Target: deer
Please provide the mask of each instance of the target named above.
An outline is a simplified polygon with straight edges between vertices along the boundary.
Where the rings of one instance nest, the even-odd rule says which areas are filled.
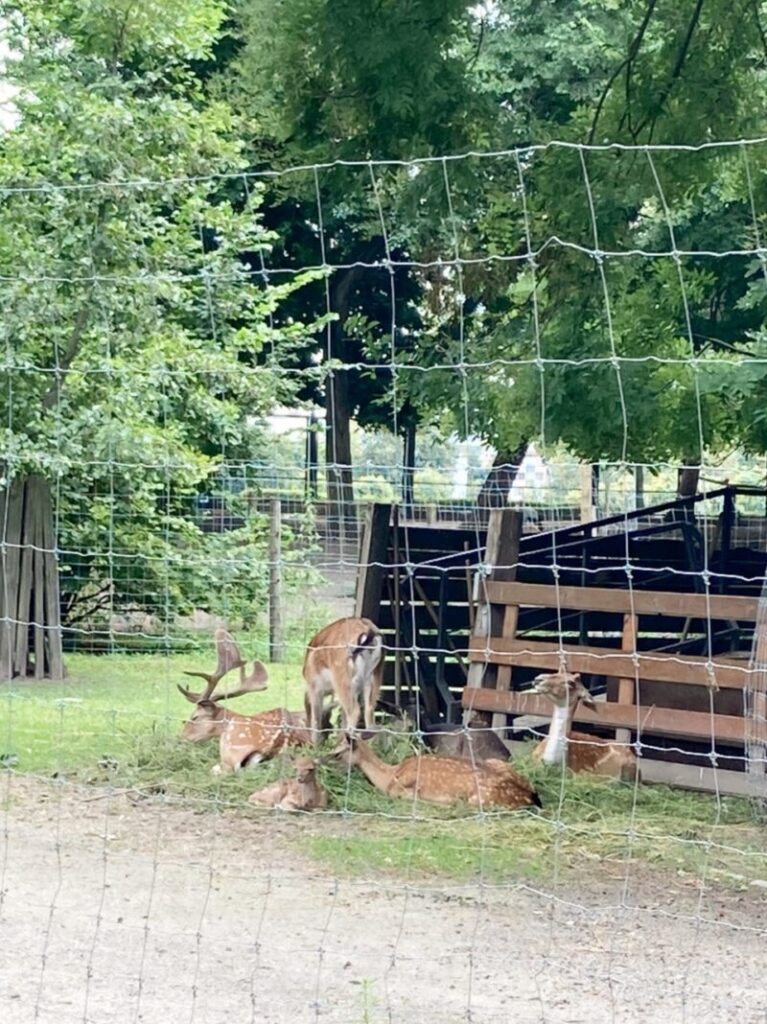
[[[334,621],[317,633],[308,644],[302,670],[306,686],[305,699],[306,716],[315,745],[320,739],[326,696],[330,695],[341,710],[342,727],[345,732],[355,730],[359,721],[362,706],[366,731],[374,728],[374,714],[382,681],[383,665],[383,644],[380,630],[369,618],[347,617]]]
[[[215,672],[186,671],[186,675],[204,678],[206,684],[204,690],[196,693],[179,684],[178,688],[185,698],[195,705],[195,710],[182,731],[182,739],[193,742],[219,737],[219,763],[211,770],[215,774],[235,771],[271,758],[287,746],[305,744],[311,741],[304,713],[278,708],[251,715],[236,714],[222,703],[247,693],[266,690],[268,683],[268,674],[264,665],[256,660],[250,673],[245,672],[247,667],[233,638],[226,630],[220,629],[216,631],[217,665]],[[216,694],[216,686],[235,667],[240,671],[240,685],[236,690]]]
[[[335,754],[348,766],[357,767],[377,789],[390,797],[414,799],[445,805],[467,802],[471,807],[500,807],[515,809],[534,806],[540,808],[541,803],[537,793],[528,780],[518,773],[506,761],[490,760],[475,764],[463,759],[430,754],[412,756],[395,765],[388,764],[378,757],[367,742],[347,734],[346,742]]]
[[[571,724],[575,709],[580,702],[593,710],[597,710],[597,704],[581,681],[580,674],[563,672],[537,675],[531,692],[544,696],[550,700],[554,707],[548,736],[534,748],[533,757],[548,764],[566,764],[569,769],[577,773],[582,772],[618,778],[624,781],[638,781],[640,777],[636,756],[626,745],[571,730]]]
[[[478,711],[472,711],[465,725],[443,723],[433,720],[419,704],[413,703],[405,706],[403,710],[404,714],[420,732],[424,743],[436,753],[475,762],[494,760],[508,761],[510,757],[510,752],[499,736],[492,730],[488,718]]]
[[[319,784],[316,778],[317,763],[310,758],[303,757],[297,760],[295,765],[296,775],[291,779],[282,779],[251,794],[248,799],[251,804],[262,805],[289,811],[309,811],[328,808],[328,794],[324,787]]]

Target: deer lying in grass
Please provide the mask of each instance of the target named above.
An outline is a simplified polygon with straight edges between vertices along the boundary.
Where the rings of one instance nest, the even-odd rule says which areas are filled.
[[[328,803],[327,791],[316,781],[316,762],[309,758],[301,758],[295,763],[296,775],[291,779],[282,779],[251,794],[248,799],[250,803],[292,811],[308,811],[326,808]]]
[[[423,708],[415,704],[409,704],[403,710],[415,729],[419,726],[425,744],[436,753],[475,762],[494,760],[508,761],[510,756],[509,750],[500,738],[491,728],[489,718],[477,711],[473,711],[466,725],[441,723],[430,718]]]
[[[354,730],[358,724],[362,702],[366,730],[374,729],[374,713],[381,685],[383,666],[383,646],[380,630],[370,619],[350,617],[336,620],[317,633],[308,644],[303,669],[306,688],[305,702],[306,716],[315,743],[319,741],[325,710],[325,698],[330,694],[341,709],[343,730]]]
[[[365,741],[348,736],[346,745],[336,753],[348,766],[357,766],[375,787],[390,797],[416,799],[440,804],[449,805],[465,801],[472,807],[504,807],[514,809],[530,806],[541,806],[537,793],[529,782],[504,761],[492,760],[474,764],[466,760],[435,755],[412,756],[395,765],[388,764],[379,758]]]
[[[218,664],[213,673],[189,672],[184,674],[205,678],[206,688],[198,693],[179,685],[179,689],[186,699],[195,704],[195,711],[182,730],[182,738],[189,741],[200,741],[219,736],[219,764],[212,769],[214,773],[235,771],[275,756],[283,747],[308,743],[311,739],[303,713],[278,708],[252,715],[242,715],[231,711],[221,703],[246,693],[265,690],[268,684],[268,673],[261,661],[255,661],[251,672],[246,674],[246,665],[234,640],[228,632],[220,628],[216,633]],[[234,668],[240,669],[240,686],[235,690],[217,694],[215,690],[220,680]]]
[[[587,734],[572,731],[571,724],[578,703],[582,701],[587,707],[596,710],[597,704],[583,685],[579,674],[561,672],[536,676],[532,692],[548,697],[554,708],[548,736],[535,747],[532,756],[550,764],[565,764],[574,772],[585,772],[618,778],[627,781],[636,781],[639,777],[636,755],[627,746]]]

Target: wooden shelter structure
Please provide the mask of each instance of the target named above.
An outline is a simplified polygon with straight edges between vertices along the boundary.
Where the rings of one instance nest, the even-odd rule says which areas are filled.
[[[492,510],[487,526],[443,528],[400,523],[395,507],[381,504],[372,508],[362,540],[356,609],[380,623],[388,649],[383,695],[398,705],[419,697],[431,716],[455,722],[468,707],[494,712],[493,725],[507,735],[523,735],[526,722],[548,719],[549,706],[526,690],[536,673],[564,668],[581,673],[591,692],[604,698],[596,712],[578,708],[578,728],[634,742],[642,756],[643,777],[724,791],[751,792],[767,747],[761,678],[752,661],[767,561],[764,518],[738,515],[738,497],[766,494],[753,488],[726,487],[706,494],[545,533],[523,535],[520,512]]]

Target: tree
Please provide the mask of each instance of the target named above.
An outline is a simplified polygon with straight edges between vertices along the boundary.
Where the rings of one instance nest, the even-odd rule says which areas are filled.
[[[190,70],[190,62],[208,56],[223,18],[224,5],[214,0],[189,5],[182,0],[106,0],[97,4],[28,0],[3,7],[14,55],[6,70],[17,92],[18,124],[0,137],[0,269],[4,312],[0,335],[6,385],[0,397],[0,454],[7,507],[15,511],[18,544],[4,549],[2,592],[10,595],[5,631],[0,633],[0,676],[29,670],[26,630],[40,599],[30,540],[44,536],[61,557],[62,581],[92,601],[99,593],[146,605],[146,594],[155,595],[161,614],[225,587],[232,561],[249,566],[254,536],[231,536],[231,552],[212,565],[210,545],[188,516],[193,495],[211,478],[223,454],[247,453],[257,441],[257,418],[294,393],[290,379],[254,362],[259,352],[305,344],[303,326],[272,326],[279,303],[305,280],[255,289],[240,253],[264,249],[271,239],[259,221],[260,189],[231,201],[219,183],[239,182],[244,162],[227,104],[207,98]],[[46,647],[36,646],[36,674],[60,672],[59,625],[52,603],[46,615]],[[59,524],[58,545],[52,544],[54,505]]]
[[[455,429],[483,437],[509,460],[531,436],[563,442],[584,459],[699,462],[704,452],[738,442],[751,450],[767,441],[758,411],[765,386],[761,363],[765,309],[764,273],[756,255],[706,256],[705,251],[758,250],[764,233],[765,147],[734,147],[706,152],[579,151],[565,146],[524,149],[560,138],[564,143],[687,144],[760,135],[765,113],[764,4],[738,4],[738,14],[719,0],[693,4],[556,2],[506,0],[488,20],[476,71],[485,94],[495,98],[503,113],[493,121],[496,147],[520,146],[518,153],[466,166],[454,189],[453,204],[462,253],[477,263],[462,279],[464,325],[459,339],[448,301],[431,323],[433,367],[458,366],[462,372],[439,369],[413,378],[415,406],[460,410]],[[596,260],[586,249],[610,252],[700,252],[676,259],[624,255]],[[542,248],[534,264],[526,258],[528,231],[534,248]],[[489,254],[516,257],[494,265],[482,262]]]
[[[250,123],[254,164],[283,168],[345,159],[408,158],[415,154],[440,154],[481,142],[483,100],[468,87],[467,66],[472,59],[471,48],[454,45],[464,37],[476,39],[479,24],[471,15],[468,0],[422,0],[412,3],[348,0],[296,0],[288,6],[276,0],[241,0],[238,11],[244,45],[227,80]],[[328,491],[331,501],[348,510],[352,502],[350,418],[365,426],[396,425],[411,450],[420,413],[385,364],[400,363],[419,343],[422,276],[405,267],[390,268],[389,260],[410,262],[420,250],[426,219],[403,201],[412,184],[404,168],[364,166],[336,167],[279,177],[269,190],[286,216],[274,225],[292,258],[335,264],[328,290],[306,296],[307,307],[316,313],[330,309],[337,317],[315,346],[321,348],[325,371],[313,397],[323,399],[327,410]],[[311,365],[312,351],[303,354],[303,365]],[[426,228],[429,243],[433,243],[433,230]]]

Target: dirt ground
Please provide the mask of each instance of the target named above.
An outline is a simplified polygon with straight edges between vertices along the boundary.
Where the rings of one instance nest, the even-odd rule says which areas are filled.
[[[156,800],[133,804],[127,797],[5,774],[1,779],[0,853],[0,1020],[5,1024],[193,1024],[304,1024],[412,1024],[422,1016],[431,1024],[576,1024],[661,1024],[721,1022],[767,1023],[767,888],[753,887],[745,892],[702,890],[699,881],[663,876],[640,866],[585,864],[581,881],[550,879],[537,890],[511,881],[501,886],[465,885],[414,877],[337,878],[299,855],[290,840],[296,828],[323,828],[323,822],[277,818],[235,819],[181,809]]]

